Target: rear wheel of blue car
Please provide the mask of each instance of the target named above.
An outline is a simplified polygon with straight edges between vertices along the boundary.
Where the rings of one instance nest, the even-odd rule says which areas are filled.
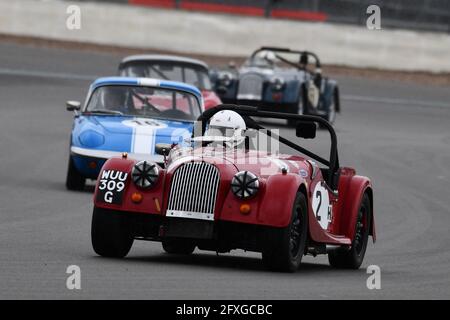
[[[359,210],[355,228],[355,235],[350,249],[338,249],[329,253],[328,256],[329,262],[332,267],[346,269],[358,269],[362,264],[366,251],[371,225],[371,218],[372,216],[370,200],[368,195],[364,194]]]
[[[282,229],[268,237],[266,247],[262,254],[264,264],[271,270],[287,272],[295,272],[299,267],[304,254],[307,237],[307,229],[308,223],[306,198],[300,191],[296,196],[292,211],[290,224],[285,228]]]
[[[66,188],[69,190],[83,190],[85,186],[85,183],[86,179],[80,174],[75,166],[75,165],[72,158],[70,156],[68,163],[68,167],[66,179]]]
[[[91,238],[93,249],[98,255],[108,257],[122,258],[126,256],[131,248],[134,240],[131,230],[131,222],[125,213],[94,207],[92,219],[91,232]]]

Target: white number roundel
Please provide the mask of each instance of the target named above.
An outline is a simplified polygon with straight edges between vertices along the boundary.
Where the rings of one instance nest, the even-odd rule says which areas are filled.
[[[322,184],[321,181],[315,185],[314,191],[312,195],[312,208],[315,216],[320,225],[323,229],[327,229],[328,225],[331,220],[331,209],[328,191]]]
[[[158,129],[167,127],[167,125],[161,122],[157,121],[153,119],[141,118],[135,118],[131,120],[123,120],[122,123],[123,125],[137,129],[143,130],[147,130]]]

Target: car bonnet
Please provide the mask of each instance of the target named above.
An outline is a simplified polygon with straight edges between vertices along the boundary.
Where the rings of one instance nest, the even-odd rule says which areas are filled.
[[[134,117],[102,116],[92,116],[91,121],[102,128],[108,145],[114,144],[114,140],[121,141],[127,140],[130,145],[129,148],[130,152],[143,153],[154,153],[154,148],[157,143],[183,143],[183,141],[191,136],[193,127],[193,123],[189,122],[161,119]]]

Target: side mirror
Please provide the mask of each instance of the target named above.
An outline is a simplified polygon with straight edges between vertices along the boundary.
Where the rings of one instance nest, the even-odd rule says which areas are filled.
[[[155,150],[157,154],[162,155],[166,157],[170,153],[172,146],[171,144],[161,143],[157,143],[155,147]]]
[[[296,127],[296,136],[301,138],[308,139],[314,139],[316,136],[316,132],[317,128],[316,123],[312,122],[298,121]]]
[[[66,109],[69,111],[76,111],[80,110],[81,106],[81,103],[78,101],[67,101],[66,104]]]

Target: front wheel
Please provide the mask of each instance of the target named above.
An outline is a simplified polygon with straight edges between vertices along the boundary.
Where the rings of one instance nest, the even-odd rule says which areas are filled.
[[[337,91],[334,91],[332,100],[328,108],[327,112],[326,119],[330,124],[334,124],[336,117],[337,112],[337,108],[338,100],[337,102],[338,96]]]
[[[122,258],[126,256],[131,248],[134,240],[132,235],[130,221],[125,213],[117,212],[110,210],[94,207],[92,219],[91,232],[91,238],[93,249],[98,255],[108,257]]]
[[[72,157],[70,157],[69,160],[66,178],[66,188],[69,190],[75,190],[79,191],[84,189],[85,185],[85,177],[82,176],[78,171],[73,161]]]
[[[362,264],[366,251],[371,225],[371,218],[372,214],[369,196],[364,194],[359,210],[355,228],[355,235],[350,250],[346,249],[338,249],[329,253],[328,256],[329,262],[332,267],[347,269],[358,269]]]
[[[292,211],[290,224],[285,228],[276,233],[273,237],[268,239],[267,247],[262,254],[263,261],[268,268],[272,270],[288,272],[295,272],[300,265],[305,249],[308,226],[306,197],[299,191],[296,196]]]

